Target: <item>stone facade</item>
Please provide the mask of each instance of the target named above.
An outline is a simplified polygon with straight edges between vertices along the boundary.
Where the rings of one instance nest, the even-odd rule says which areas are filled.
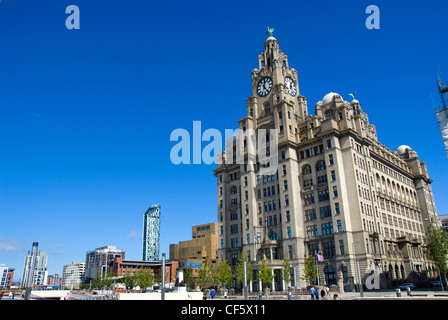
[[[375,128],[357,100],[345,101],[338,93],[329,93],[315,105],[315,115],[308,115],[307,99],[299,93],[298,72],[289,66],[288,57],[280,50],[278,41],[272,35],[264,43],[265,50],[258,57],[259,68],[251,71],[253,95],[247,99],[247,116],[239,120],[239,128],[243,133],[247,130],[278,129],[278,171],[271,175],[261,175],[259,162],[242,164],[229,161],[219,164],[214,173],[217,178],[219,239],[219,257],[225,257],[233,267],[243,252],[251,259],[255,278],[263,257],[268,258],[276,276],[270,290],[280,291],[286,288],[280,276],[284,257],[296,268],[296,284],[303,288],[308,284],[299,278],[303,275],[304,262],[307,256],[321,254],[325,260],[319,263],[320,284],[339,286],[339,290],[352,290],[359,283],[356,262],[359,261],[363,285],[373,269],[378,271],[380,287],[387,288],[406,281],[417,281],[427,276],[435,276],[434,267],[423,254],[423,242],[429,221],[437,216],[426,165],[410,147],[402,146],[395,152],[379,143]],[[256,281],[250,285],[254,291],[261,287]]]

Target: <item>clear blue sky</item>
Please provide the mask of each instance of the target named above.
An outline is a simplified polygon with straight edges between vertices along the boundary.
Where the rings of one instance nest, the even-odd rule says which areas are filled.
[[[191,226],[216,221],[216,180],[213,174],[214,165],[173,165],[170,161],[170,133],[178,127],[191,131],[193,121],[202,121],[202,128],[233,129],[246,113],[245,101],[251,94],[251,70],[258,66],[257,57],[263,50],[267,26],[275,27],[275,35],[291,66],[298,70],[300,93],[308,99],[309,112],[313,115],[315,103],[330,91],[337,92],[348,100],[348,93],[358,91],[357,97],[377,130],[380,142],[393,150],[403,144],[411,146],[427,164],[439,214],[448,213],[447,181],[448,177],[447,160],[429,92],[439,108],[440,102],[436,88],[437,70],[448,81],[448,44],[446,40],[448,2],[444,0],[418,1],[292,1],[281,3],[270,1],[87,1],[81,0],[39,1],[3,0],[0,4],[0,262],[16,269],[15,280],[21,279],[24,257],[34,241],[39,242],[39,249],[47,251],[49,274],[62,273],[62,266],[73,261],[85,261],[85,252],[101,246],[112,245],[125,250],[127,259],[141,259],[143,212],[155,202],[162,206],[161,237],[161,252],[169,253],[169,244],[191,239]],[[79,31],[65,29],[66,7],[72,4],[79,6],[81,22]],[[365,7],[375,3],[380,9],[380,30],[367,30]]]

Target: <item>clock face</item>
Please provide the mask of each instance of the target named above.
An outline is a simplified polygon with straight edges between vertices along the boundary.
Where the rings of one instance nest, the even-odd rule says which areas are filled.
[[[266,77],[259,81],[257,88],[257,92],[259,96],[263,97],[267,96],[270,92],[273,86],[273,82],[271,78],[270,77]]]
[[[292,96],[296,96],[297,92],[297,90],[294,82],[290,77],[286,77],[285,80],[285,86],[287,87],[288,91],[288,93]]]

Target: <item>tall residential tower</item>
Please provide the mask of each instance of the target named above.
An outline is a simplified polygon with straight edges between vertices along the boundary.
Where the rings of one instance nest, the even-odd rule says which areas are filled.
[[[160,232],[160,219],[161,209],[160,205],[154,204],[145,212],[143,222],[143,248],[142,261],[159,261]]]

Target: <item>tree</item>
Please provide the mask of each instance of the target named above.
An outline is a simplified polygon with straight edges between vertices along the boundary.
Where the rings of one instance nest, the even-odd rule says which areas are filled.
[[[247,253],[243,253],[238,259],[238,261],[236,269],[236,279],[244,285],[244,261],[246,261],[246,273],[247,280],[248,284],[252,279],[252,269],[250,261],[248,260]]]
[[[314,285],[315,280],[318,276],[319,278],[319,273],[317,267],[314,256],[311,255],[306,258],[304,268],[304,275],[300,278],[307,281],[312,285]]]
[[[203,287],[208,283],[212,282],[213,278],[213,273],[214,271],[209,258],[207,258],[207,259],[203,261],[202,266],[198,271],[198,276],[197,280],[200,287]]]
[[[288,290],[289,284],[291,280],[291,276],[292,268],[287,258],[285,257],[283,261],[282,279],[285,281],[287,288],[287,292]]]
[[[189,290],[192,288],[194,280],[193,277],[193,269],[190,267],[186,267],[188,268],[184,269],[184,281],[187,286],[187,290]]]
[[[135,285],[140,286],[141,290],[142,290],[148,287],[152,287],[155,283],[155,280],[151,270],[140,268],[134,275]]]
[[[274,278],[274,274],[272,272],[272,268],[267,265],[266,259],[265,257],[262,261],[262,264],[260,268],[259,269],[259,273],[262,284],[265,285],[271,284]]]
[[[217,282],[219,286],[225,286],[230,284],[233,278],[232,269],[228,263],[227,259],[221,258],[217,270]]]
[[[442,227],[436,225],[432,219],[432,222],[428,229],[428,234],[426,238],[425,245],[426,245],[424,250],[427,255],[434,263],[438,268],[440,273],[444,274],[448,271],[447,264],[448,245],[447,234],[443,231]]]
[[[127,291],[128,288],[133,288],[135,285],[135,281],[134,276],[131,275],[129,271],[126,271],[125,275],[124,276],[120,281],[125,285]]]
[[[110,288],[112,284],[115,281],[111,278],[113,278],[117,275],[115,273],[111,272],[110,271],[101,281],[101,286],[104,288]]]

